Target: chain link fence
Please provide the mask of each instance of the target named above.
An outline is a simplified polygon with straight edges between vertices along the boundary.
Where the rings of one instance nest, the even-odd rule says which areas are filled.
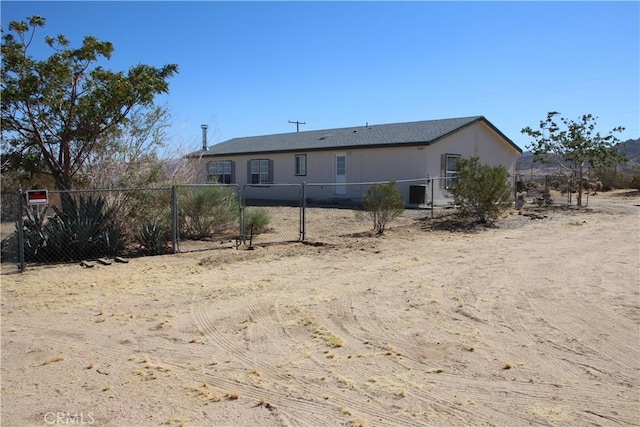
[[[250,246],[256,243],[261,244],[304,240],[303,231],[303,221],[302,202],[303,186],[299,184],[271,184],[269,185],[245,185],[242,192],[243,200],[242,230],[245,244]]]
[[[17,226],[23,233],[16,233],[7,241],[3,241],[3,261],[12,258],[18,262],[21,271],[26,263],[49,263],[78,261],[92,259],[106,260],[128,256],[151,255],[171,252],[172,206],[172,188],[110,190],[42,191],[43,195],[34,201],[30,200],[29,193],[20,192]],[[6,223],[3,216],[3,228]]]
[[[550,205],[570,205],[575,202],[575,193],[577,189],[570,177],[563,175],[548,175],[518,174],[515,176],[516,206],[521,207],[527,205],[549,206]]]
[[[205,185],[184,185],[173,187],[174,195],[173,199],[174,203],[172,211],[175,215],[175,223],[172,228],[174,234],[172,238],[176,252],[187,252],[234,247],[238,246],[242,242],[241,223],[241,205],[240,186],[232,184],[207,184]]]
[[[304,187],[304,235],[306,239],[313,240],[319,239],[329,236],[351,236],[371,232],[373,228],[373,221],[362,205],[363,199],[372,186],[382,184],[389,184],[390,180],[379,182],[347,183],[306,183]],[[417,218],[433,214],[433,193],[432,188],[434,180],[420,179],[412,180],[394,181],[399,191],[403,194],[408,207],[401,216],[394,220],[393,225],[401,225],[412,222]]]
[[[19,195],[14,191],[1,191],[0,208],[0,216],[1,222],[11,222],[15,221],[18,217],[20,210],[21,203]]]
[[[3,194],[2,237],[2,261],[17,263],[21,272],[30,263],[80,262],[112,262],[138,256],[197,251],[274,243],[324,239],[331,236],[355,236],[373,231],[373,220],[362,207],[363,198],[373,185],[390,183],[384,182],[246,185],[242,187],[232,184],[185,185],[161,188],[99,190],[49,191],[46,203],[29,203],[24,192]],[[446,191],[444,178],[393,181],[407,203],[404,213],[393,221],[393,227],[450,214],[452,205]],[[534,190],[528,190],[531,198],[535,196]],[[545,184],[552,188],[555,184],[549,181]],[[14,209],[8,207],[13,199]],[[533,186],[527,182],[527,189]]]

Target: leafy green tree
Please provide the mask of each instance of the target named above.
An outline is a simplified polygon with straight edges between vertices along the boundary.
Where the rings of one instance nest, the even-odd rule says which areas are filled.
[[[400,192],[396,187],[395,181],[392,181],[387,184],[373,184],[363,197],[363,209],[367,212],[369,217],[373,220],[374,230],[379,234],[383,233],[387,225],[397,217],[403,214],[405,205],[404,200]]]
[[[609,166],[625,160],[624,155],[615,149],[615,145],[621,141],[613,133],[625,131],[621,126],[612,129],[605,137],[595,131],[597,118],[589,114],[582,115],[577,121],[559,117],[560,113],[554,111],[548,113],[546,120],[540,121],[538,129],[527,127],[523,128],[521,132],[535,139],[527,148],[533,152],[535,161],[546,161],[550,156],[560,164],[562,168],[568,171],[577,179],[578,195],[577,204],[582,207],[582,199],[584,176],[584,170],[586,165],[596,168]]]
[[[492,222],[496,220],[502,212],[512,205],[512,189],[509,183],[509,175],[507,169],[503,166],[492,166],[480,163],[478,156],[469,158],[460,158],[457,163],[458,169],[457,180],[450,190],[455,204],[459,206],[461,216],[473,218],[482,223]]]
[[[3,168],[42,168],[52,175],[57,190],[71,190],[74,186],[74,177],[82,168],[85,161],[105,143],[104,136],[117,131],[134,109],[152,107],[155,95],[169,92],[167,79],[177,73],[177,65],[171,64],[158,68],[142,64],[130,68],[127,73],[106,70],[100,63],[110,58],[114,48],[111,44],[86,35],[80,48],[72,48],[68,39],[63,35],[45,37],[45,43],[54,51],[47,59],[39,60],[30,55],[29,51],[37,28],[45,27],[45,17],[32,16],[26,21],[13,21],[9,23],[9,32],[2,36],[1,120]]]

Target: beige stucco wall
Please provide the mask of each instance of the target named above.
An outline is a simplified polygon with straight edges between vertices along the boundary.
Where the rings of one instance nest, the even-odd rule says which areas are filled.
[[[471,126],[462,129],[450,136],[430,145],[420,146],[301,152],[260,154],[214,158],[218,160],[234,160],[236,183],[242,187],[247,181],[247,162],[251,159],[269,159],[273,161],[273,181],[277,184],[330,183],[335,182],[335,154],[345,154],[347,159],[347,183],[356,183],[395,180],[415,180],[441,176],[441,155],[446,154],[456,154],[464,157],[479,156],[482,162],[493,166],[504,165],[513,176],[516,157],[520,153],[483,122],[477,122]],[[337,196],[334,192],[335,188],[330,186],[313,186],[307,188],[307,197],[311,199],[344,199],[359,200],[369,187],[365,185],[351,185],[346,187],[346,194]],[[295,191],[289,188],[272,188],[264,193],[270,198],[291,199]],[[307,154],[307,176],[295,176],[295,158],[297,154]],[[435,205],[447,205],[450,201],[446,191],[436,182],[433,197]],[[213,157],[204,157],[197,161],[198,182],[206,182],[207,172],[206,165]],[[409,186],[420,182],[397,183],[405,199],[409,202]]]

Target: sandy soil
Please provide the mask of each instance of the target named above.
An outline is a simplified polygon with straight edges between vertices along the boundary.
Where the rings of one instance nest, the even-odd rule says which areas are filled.
[[[135,259],[127,263],[85,269],[77,265],[30,268],[21,275],[3,265],[1,319],[2,344],[1,367],[1,426],[87,425],[124,426],[184,425],[221,426],[433,426],[472,425],[617,426],[640,423],[640,197],[619,194],[592,196],[589,209],[580,211],[561,209],[545,211],[546,218],[535,220],[512,214],[502,227],[466,233],[433,230],[428,221],[394,227],[381,237],[329,237],[311,242],[259,247],[252,251],[231,249]]]

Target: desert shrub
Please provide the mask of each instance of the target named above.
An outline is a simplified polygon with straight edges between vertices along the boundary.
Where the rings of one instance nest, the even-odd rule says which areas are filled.
[[[374,230],[379,234],[383,233],[387,225],[397,217],[403,214],[405,205],[404,200],[400,192],[396,187],[395,181],[392,181],[387,184],[378,184],[372,185],[365,195],[363,195],[363,208],[373,222]]]
[[[161,255],[169,252],[170,230],[155,221],[151,221],[141,226],[139,232],[135,235],[136,240],[140,245],[144,252],[150,255]]]
[[[271,220],[269,213],[266,209],[262,208],[255,208],[250,210],[245,210],[244,226],[245,234],[246,235],[252,234],[255,235],[259,234],[265,231]]]
[[[111,203],[117,213],[118,223],[120,227],[130,240],[136,240],[135,236],[139,233],[141,225],[145,225],[152,222],[157,222],[166,228],[173,223],[172,198],[172,193],[170,188],[163,188],[161,189],[141,189],[120,191],[114,194]]]
[[[233,188],[221,186],[208,187],[189,189],[181,194],[179,201],[180,232],[183,236],[196,240],[205,238],[225,231],[237,223],[239,216],[239,204]]]
[[[457,181],[450,191],[454,199],[454,203],[459,207],[460,216],[473,218],[482,223],[494,222],[504,210],[511,206],[512,189],[509,183],[509,175],[507,169],[502,166],[491,166],[479,163],[479,157],[458,159],[458,174]]]
[[[563,184],[563,179],[562,181],[560,177],[555,176],[548,178],[548,186],[553,189],[555,190],[559,190]]]
[[[110,255],[116,255],[124,249],[125,244],[122,234],[115,224],[112,210],[105,207],[105,201],[103,197],[80,197],[76,200],[67,196],[61,209],[53,207],[55,214],[47,219],[46,214],[46,209],[39,214],[37,208],[30,209],[23,225],[23,229],[25,245],[25,259],[29,261],[70,261]]]
[[[619,172],[615,166],[606,166],[595,169],[595,174],[597,181],[602,182],[602,191],[607,191],[618,188],[627,188],[629,181],[629,175],[620,171]]]
[[[630,178],[627,186],[632,189],[640,190],[640,168],[639,166],[631,176]]]

